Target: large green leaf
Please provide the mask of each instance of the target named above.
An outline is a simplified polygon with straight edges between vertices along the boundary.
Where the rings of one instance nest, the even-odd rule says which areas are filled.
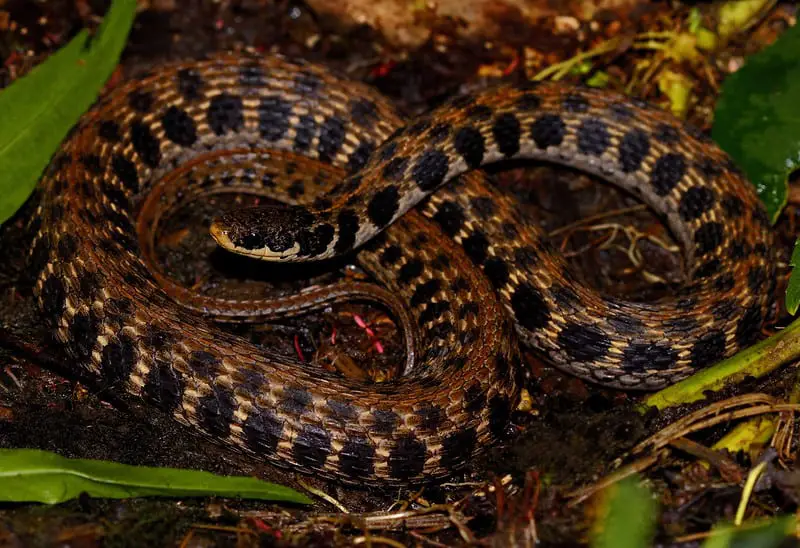
[[[786,202],[788,177],[800,164],[800,26],[795,26],[784,32],[774,44],[747,59],[744,66],[725,80],[716,110],[712,136],[734,159],[750,178],[767,207],[771,220],[775,221]]]
[[[0,199],[0,224],[8,219],[27,199],[50,159],[70,129],[96,99],[104,84],[116,66],[135,15],[136,0],[115,0],[96,34],[92,38],[83,30],[65,46],[27,74],[0,92]]]
[[[218,496],[311,504],[311,500],[304,495],[287,487],[269,483],[251,477],[237,476],[219,476],[202,471],[133,466],[106,461],[75,459],[69,459],[50,452],[27,449],[0,449],[0,501],[13,502],[40,502],[53,504],[76,498],[82,493],[98,498],[125,498],[145,496],[181,497],[198,496]]]
[[[651,545],[655,531],[657,512],[657,504],[651,492],[646,488],[640,485],[640,478],[636,476],[630,476],[611,486],[605,504],[605,513],[596,527],[597,532],[591,542],[592,548],[647,548]]]

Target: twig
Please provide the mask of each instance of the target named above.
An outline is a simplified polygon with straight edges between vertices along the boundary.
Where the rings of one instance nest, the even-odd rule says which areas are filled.
[[[296,481],[305,489],[316,496],[324,500],[332,505],[345,514],[350,514],[349,510],[339,501],[323,491],[312,486],[308,484],[301,479],[296,477]]]
[[[366,543],[368,546],[374,543],[384,544],[398,548],[406,548],[406,546],[400,542],[390,538],[381,536],[363,535],[364,536],[355,537],[352,541],[353,545],[357,545]]]
[[[705,420],[700,421],[684,428],[680,435],[681,436],[697,431],[725,422],[741,418],[782,411],[800,411],[800,404],[775,404],[773,405],[762,405],[725,413],[719,415]],[[634,453],[638,452],[651,445],[655,448],[663,447],[662,443],[656,444],[649,443],[648,439],[633,450]],[[670,443],[671,439],[668,439],[664,444]]]
[[[669,449],[664,449],[655,453],[646,456],[632,463],[601,479],[590,486],[576,490],[566,496],[571,500],[567,503],[567,507],[574,507],[598,492],[613,484],[634,474],[641,472],[654,464],[660,459],[669,455]]]
[[[637,204],[639,205],[604,212],[581,219],[558,228],[549,232],[548,236],[552,238],[563,232],[570,231],[578,227],[591,224],[596,221],[607,218],[645,210],[649,208],[646,204]]]
[[[800,358],[800,320],[795,320],[783,330],[741,352],[711,367],[700,371],[680,382],[645,398],[639,408],[642,413],[652,406],[662,410],[669,407],[702,400],[707,391],[716,391],[749,377],[759,378],[771,372],[786,363]]]
[[[714,450],[684,437],[680,437],[670,441],[669,445],[674,448],[706,461],[714,466],[719,471],[722,478],[726,481],[733,483],[739,483],[742,479],[745,471],[732,460],[726,457],[723,452]]]

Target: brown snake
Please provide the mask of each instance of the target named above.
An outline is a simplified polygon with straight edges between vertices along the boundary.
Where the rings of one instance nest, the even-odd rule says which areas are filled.
[[[723,152],[697,132],[683,127],[668,114],[621,96],[555,84],[501,88],[456,99],[405,126],[386,100],[362,85],[336,78],[323,68],[273,57],[221,56],[209,60],[164,66],[107,94],[81,121],[43,177],[31,260],[38,274],[35,291],[44,316],[77,364],[112,387],[139,396],[208,436],[279,464],[357,484],[404,484],[444,478],[463,468],[473,455],[501,437],[519,397],[523,374],[512,324],[521,338],[554,365],[585,378],[611,386],[653,389],[669,384],[752,343],[769,313],[774,283],[772,238],[766,213],[750,187]],[[358,261],[408,308],[419,330],[419,352],[412,370],[398,380],[369,386],[253,345],[174,303],[142,260],[150,244],[134,226],[157,223],[159,204],[172,207],[188,195],[214,193],[224,188],[291,200],[292,206],[241,211],[214,224],[214,237],[240,252],[299,260],[341,254],[361,245]],[[604,296],[575,280],[536,229],[521,222],[513,201],[472,172],[431,193],[458,174],[506,157],[540,159],[575,166],[612,181],[640,197],[663,216],[686,251],[692,281],[674,297],[654,303],[633,303]],[[292,162],[305,169],[331,172],[321,189],[337,184],[328,197],[305,182],[267,177],[273,163]],[[224,164],[218,175],[203,178],[205,162]],[[417,213],[405,211],[430,194]]]

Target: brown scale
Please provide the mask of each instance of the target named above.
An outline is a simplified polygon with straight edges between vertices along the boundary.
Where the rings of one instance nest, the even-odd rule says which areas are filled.
[[[306,287],[295,294],[268,298],[233,299],[206,295],[176,282],[164,273],[156,257],[155,242],[161,220],[168,217],[184,205],[220,194],[247,194],[295,204],[301,195],[305,203],[323,196],[332,184],[344,178],[345,172],[305,157],[276,150],[248,151],[227,150],[204,155],[175,169],[153,186],[144,201],[137,217],[137,231],[142,260],[161,288],[175,301],[188,310],[224,323],[252,323],[298,315],[344,301],[365,300],[384,306],[393,314],[404,334],[406,362],[402,370],[408,371],[413,367],[418,353],[419,335],[416,322],[412,319],[406,306],[396,294],[373,283],[350,280]]]
[[[324,112],[309,143],[317,158],[346,166],[364,154],[348,120],[351,114],[370,124],[376,140],[392,129],[378,119],[382,108],[350,100],[367,96],[362,86],[337,82],[318,69],[292,65],[277,59],[223,58],[201,63],[166,67],[139,81],[117,89],[86,115],[41,183],[42,197],[37,218],[42,223],[32,251],[32,263],[40,271],[35,291],[44,315],[76,364],[115,388],[137,395],[205,435],[279,464],[357,484],[401,484],[447,478],[502,434],[518,398],[520,369],[512,328],[488,282],[456,244],[438,234],[436,226],[419,216],[409,216],[360,259],[405,304],[423,336],[424,356],[405,377],[378,385],[366,385],[269,351],[222,331],[202,317],[176,304],[145,265],[148,240],[135,230],[141,209],[179,165],[205,162],[223,149],[280,148],[299,141],[294,124],[310,112],[311,103],[282,101],[296,87],[316,93]],[[440,243],[427,249],[418,247],[420,234]],[[143,215],[157,221],[160,214],[145,206]]]
[[[554,82],[520,87],[500,87],[457,98],[399,129],[371,158],[365,167],[342,183],[345,189],[327,209],[262,207],[234,212],[212,224],[211,233],[227,249],[268,260],[298,261],[332,257],[362,244],[436,190],[423,210],[463,247],[472,260],[489,276],[514,320],[522,340],[559,368],[592,381],[620,388],[655,389],[668,385],[753,343],[770,312],[775,284],[772,236],[764,206],[727,155],[700,133],[659,110],[612,93],[567,87]],[[561,257],[543,244],[541,233],[521,221],[509,199],[479,183],[467,182],[457,188],[442,185],[460,174],[489,163],[515,159],[544,160],[578,168],[613,182],[641,199],[662,215],[684,248],[691,281],[674,296],[655,303],[635,303],[605,296],[569,277]],[[328,245],[303,246],[310,234],[331,233]],[[346,215],[360,219],[357,226],[335,226],[330,221]],[[472,204],[477,198],[495,206],[491,216]],[[278,218],[281,232],[259,224]],[[516,235],[509,239],[503,227],[507,222],[516,227]],[[257,231],[261,238],[241,238],[244,231]]]
[[[506,88],[456,100],[404,128],[387,144],[379,145],[403,123],[385,99],[363,86],[334,78],[321,68],[270,58],[223,57],[159,69],[150,77],[117,89],[100,103],[63,147],[71,161],[57,164],[43,182],[42,225],[31,256],[41,271],[36,291],[43,310],[78,363],[212,436],[279,463],[357,483],[404,483],[446,477],[499,435],[518,396],[516,348],[495,298],[495,288],[523,338],[561,368],[608,385],[654,388],[673,381],[748,344],[766,316],[773,277],[769,226],[754,194],[719,150],[689,133],[667,115],[617,96],[547,84],[531,89]],[[328,202],[250,213],[252,220],[283,220],[282,225],[238,225],[237,241],[255,253],[296,251],[303,260],[346,252],[395,220],[391,233],[369,245],[363,265],[409,303],[420,290],[428,302],[410,309],[422,326],[426,344],[411,375],[394,382],[369,388],[253,347],[176,306],[147,271],[137,249],[135,213],[152,188],[178,166],[224,149],[284,149],[358,174],[337,185]],[[401,214],[453,175],[488,161],[517,156],[567,163],[616,181],[664,214],[695,268],[692,283],[676,298],[648,304],[612,300],[576,283],[533,228],[519,225],[513,203],[473,174],[436,192],[422,210],[437,225]],[[436,245],[419,246],[415,234],[428,234]]]

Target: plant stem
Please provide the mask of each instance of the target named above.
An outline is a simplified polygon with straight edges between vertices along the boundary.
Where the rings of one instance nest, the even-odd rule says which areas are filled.
[[[747,377],[759,378],[771,372],[787,362],[800,358],[800,319],[796,319],[786,328],[766,339],[707,369],[703,370],[680,382],[645,398],[638,408],[642,413],[653,407],[661,410],[675,406],[702,400],[708,391],[718,391],[729,385],[740,382]]]

